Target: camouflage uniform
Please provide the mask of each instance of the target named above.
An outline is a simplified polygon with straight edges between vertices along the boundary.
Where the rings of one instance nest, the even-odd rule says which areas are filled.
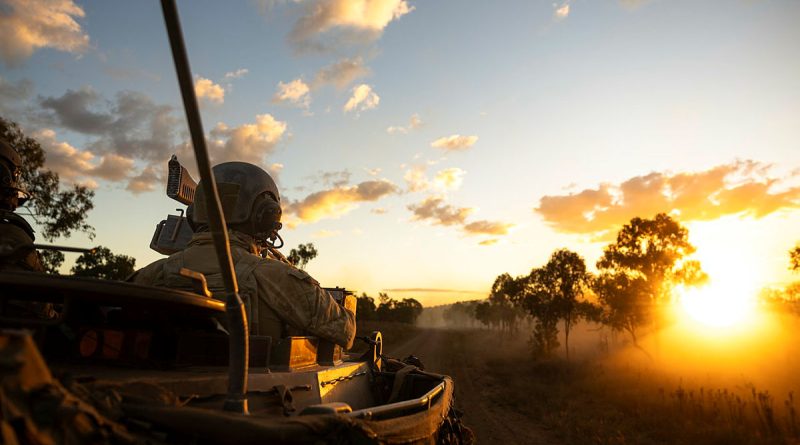
[[[22,159],[13,146],[5,138],[0,138],[0,270],[13,270],[44,271],[38,254],[32,245],[35,238],[33,229],[25,219],[13,212],[29,199],[30,195],[21,188],[21,171]]]
[[[44,268],[42,265],[38,254],[32,246],[35,238],[33,229],[22,217],[8,210],[0,210],[0,270],[22,270],[43,272]]]
[[[352,345],[356,330],[354,314],[340,306],[310,275],[303,271],[276,260],[262,258],[255,254],[256,248],[252,237],[232,229],[229,233],[232,259],[235,267],[240,293],[245,303],[251,333],[279,338],[290,333],[291,329],[310,335],[314,335],[348,348]],[[204,274],[210,290],[216,295],[220,295],[225,291],[210,232],[195,233],[186,249],[149,265],[138,271],[132,278],[135,283],[189,290],[193,289],[191,280],[178,272],[184,268]]]

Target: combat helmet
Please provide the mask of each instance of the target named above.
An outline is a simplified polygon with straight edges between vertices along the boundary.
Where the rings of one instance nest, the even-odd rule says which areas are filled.
[[[15,207],[22,205],[29,199],[29,194],[22,188],[20,183],[22,159],[18,153],[7,140],[0,138],[0,194],[4,203],[11,199],[12,206]]]
[[[253,164],[242,162],[226,162],[212,167],[227,226],[252,236],[259,240],[275,241],[279,237],[277,232],[283,226],[280,222],[281,217],[280,194],[275,182],[267,172]],[[191,227],[196,231],[208,226],[208,214],[203,189],[202,180],[198,185],[193,204],[186,210]]]

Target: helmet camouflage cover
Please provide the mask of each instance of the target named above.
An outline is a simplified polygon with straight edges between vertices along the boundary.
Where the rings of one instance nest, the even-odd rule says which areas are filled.
[[[268,193],[276,203],[280,203],[280,195],[276,184],[269,174],[261,168],[253,164],[242,162],[227,162],[213,166],[213,172],[224,214],[227,224],[243,224],[250,220],[254,204],[259,196]],[[193,207],[190,215],[193,225],[208,224],[208,216],[202,181],[198,184]]]

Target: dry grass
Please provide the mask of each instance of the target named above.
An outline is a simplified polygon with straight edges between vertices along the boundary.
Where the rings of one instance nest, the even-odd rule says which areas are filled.
[[[765,391],[760,391],[754,387],[722,388],[694,387],[683,382],[676,384],[668,377],[651,370],[620,367],[593,362],[571,363],[560,361],[533,362],[528,359],[522,361],[496,357],[488,362],[497,386],[494,402],[524,414],[550,431],[561,441],[570,444],[800,444],[800,432],[794,395],[790,393],[779,399]]]

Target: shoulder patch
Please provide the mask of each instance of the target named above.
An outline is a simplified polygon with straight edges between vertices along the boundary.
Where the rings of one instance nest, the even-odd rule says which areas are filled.
[[[287,273],[301,280],[310,282],[316,285],[320,283],[313,278],[306,272],[302,270],[292,267],[287,269]]]

